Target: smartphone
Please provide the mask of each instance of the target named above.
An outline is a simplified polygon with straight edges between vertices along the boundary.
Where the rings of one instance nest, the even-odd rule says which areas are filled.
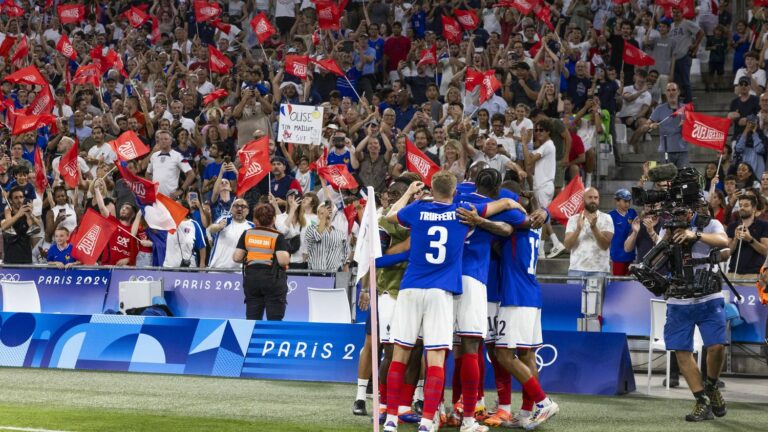
[[[191,202],[192,201],[198,200],[198,196],[197,192],[189,192],[188,196],[188,200]]]
[[[231,157],[229,155],[225,155],[227,156],[224,156],[224,163],[230,163],[231,161]]]
[[[653,169],[656,168],[657,162],[655,161],[649,161],[649,169]]]

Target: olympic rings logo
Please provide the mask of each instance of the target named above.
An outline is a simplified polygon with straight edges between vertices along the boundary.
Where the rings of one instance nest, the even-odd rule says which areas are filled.
[[[296,281],[289,281],[288,284],[288,295],[292,294],[298,287],[298,285]]]
[[[19,281],[20,279],[20,274],[16,273],[17,274],[11,273],[7,274],[3,273],[0,273],[0,281]]]
[[[535,353],[535,357],[537,366],[539,371],[548,366],[554,364],[558,356],[558,352],[555,346],[550,344],[544,344],[537,349]]]
[[[133,281],[143,282],[148,281],[154,281],[154,277],[152,276],[132,276],[130,280]]]

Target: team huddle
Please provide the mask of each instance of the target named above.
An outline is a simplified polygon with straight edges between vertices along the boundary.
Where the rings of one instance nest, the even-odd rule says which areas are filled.
[[[419,431],[435,431],[442,425],[459,426],[462,432],[488,431],[488,426],[520,427],[531,430],[559,412],[558,405],[547,397],[538,382],[534,350],[542,344],[540,289],[535,276],[542,225],[549,219],[546,210],[526,210],[511,184],[502,184],[500,172],[483,168],[475,177],[475,183],[466,182],[456,186],[456,176],[446,171],[437,172],[431,179],[431,199],[420,199],[424,185],[418,181],[396,180],[387,193],[399,197],[381,219],[380,226],[384,256],[380,259],[378,304],[379,330],[385,354],[379,391],[387,416],[381,415],[386,432],[396,431],[399,421],[419,421]],[[498,407],[491,415],[476,409],[482,393],[484,369],[483,341],[492,360],[498,393]],[[453,410],[447,419],[439,408],[442,401],[445,377],[444,364],[447,350],[454,347]],[[424,370],[423,403],[420,420],[411,411],[411,402],[420,370]],[[520,411],[513,415],[511,405],[511,375],[522,384],[523,399]],[[426,364],[422,367],[422,348],[426,353]]]

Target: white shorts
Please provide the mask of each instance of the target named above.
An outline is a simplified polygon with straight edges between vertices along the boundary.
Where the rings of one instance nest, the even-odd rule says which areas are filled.
[[[378,320],[379,338],[381,343],[392,343],[390,339],[391,333],[391,325],[397,300],[387,293],[378,295],[377,305],[378,311]]]
[[[547,208],[552,201],[554,197],[554,182],[548,182],[543,185],[539,187],[534,190],[534,194],[539,204],[540,208]]]
[[[462,276],[462,287],[463,293],[454,297],[453,307],[454,311],[455,327],[455,332],[458,336],[469,337],[485,338],[487,334],[487,290],[485,285],[473,278],[468,276]]]
[[[508,307],[499,307],[496,332],[497,331],[496,347],[513,349],[516,348],[537,348],[543,344],[541,321],[541,309],[533,307],[526,307],[506,306]]]
[[[432,289],[406,289],[399,292],[392,321],[390,339],[393,343],[410,348],[414,346],[419,336],[422,335],[425,350],[450,349],[452,344],[453,330],[453,293],[433,287]]]
[[[499,307],[498,303],[494,302],[487,302],[487,316],[488,330],[487,335],[485,339],[485,344],[495,344],[497,336],[496,333],[496,325],[497,315]]]

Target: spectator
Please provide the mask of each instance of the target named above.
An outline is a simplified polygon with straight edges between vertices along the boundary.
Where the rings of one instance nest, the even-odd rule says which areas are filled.
[[[658,149],[660,156],[667,158],[661,162],[668,161],[675,164],[679,168],[687,167],[689,163],[688,144],[682,139],[682,116],[670,116],[679,109],[679,86],[674,82],[668,83],[665,91],[667,103],[658,105],[651,114],[648,122],[643,128],[639,129],[640,133],[644,133],[648,130],[658,129],[660,142]]]
[[[644,135],[644,131],[643,127],[648,119],[652,98],[646,82],[647,73],[642,70],[638,70],[634,76],[634,85],[630,86],[624,87],[622,96],[624,101],[623,107],[617,116],[627,127],[633,129],[633,133],[629,141],[629,145],[636,146]]]
[[[206,251],[206,247],[205,236],[202,228],[196,221],[191,218],[191,213],[188,213],[183,221],[179,223],[178,227],[173,233],[169,232],[166,241],[166,249],[165,258],[162,266],[166,268],[185,267],[205,267]],[[190,205],[185,201],[180,202],[187,210],[191,210]]]
[[[746,279],[757,279],[768,254],[768,222],[756,218],[757,200],[754,196],[744,195],[739,198],[739,215],[741,220],[729,224],[726,232],[729,240],[730,257],[729,272],[737,274]]]
[[[760,183],[757,178],[756,174],[753,169],[752,166],[745,162],[740,162],[737,169],[736,174],[736,188],[744,189],[745,188],[754,188],[759,190],[760,186]]]
[[[20,186],[16,186],[11,189],[8,194],[9,205],[5,209],[4,218],[0,224],[3,233],[4,255],[4,264],[32,264],[32,237],[35,233],[40,231],[41,223],[39,219],[33,215],[33,211],[32,204],[25,201],[24,189]]]
[[[757,114],[760,110],[759,98],[757,96],[750,94],[749,85],[750,87],[750,79],[746,76],[739,79],[736,89],[736,97],[732,100],[728,117],[732,120],[733,126],[733,136],[735,140],[741,135],[746,126],[748,119]]]
[[[77,226],[77,215],[74,208],[70,203],[65,187],[59,186],[54,188],[52,193],[48,189],[48,204],[50,208],[46,215],[45,222],[46,238],[49,243],[58,228],[65,228],[67,232],[67,239],[70,232],[74,231]]]
[[[653,67],[658,71],[658,87],[663,90],[666,89],[668,81],[674,76],[674,66],[675,40],[669,35],[671,20],[663,17],[658,23],[658,32],[655,33],[650,31],[646,32],[644,40],[644,47],[652,58],[653,57],[656,63]]]
[[[584,210],[580,213],[570,217],[567,224],[564,245],[570,252],[570,262],[568,275],[576,277],[603,277],[608,275],[611,268],[609,250],[614,233],[613,223],[609,215],[599,211],[599,192],[592,187],[584,191]]]
[[[626,243],[634,228],[633,223],[638,216],[636,211],[631,206],[631,202],[632,198],[630,192],[626,189],[620,189],[615,193],[616,207],[609,214],[613,222],[613,236],[611,239],[610,252],[610,256],[612,263],[612,275],[617,276],[629,276],[629,265],[635,261],[635,253],[634,248],[630,248],[630,251],[626,251]]]
[[[372,186],[376,190],[384,190],[386,187],[386,181],[389,162],[392,155],[392,147],[388,137],[378,134],[378,122],[373,121],[368,124],[365,138],[362,139],[357,146],[354,155],[359,161],[359,176],[361,186]],[[384,153],[382,154],[381,142],[384,142]]]
[[[155,135],[156,145],[147,168],[147,174],[151,175],[151,179],[159,184],[158,192],[162,193],[173,198],[179,198],[189,187],[195,181],[195,174],[187,161],[182,158],[181,154],[171,148],[173,138],[170,132],[160,130]],[[185,174],[185,179],[183,184],[179,187],[179,177],[181,173]]]
[[[51,245],[46,254],[46,260],[49,265],[54,265],[59,269],[67,269],[80,263],[72,257],[73,246],[69,242],[69,230],[64,227],[59,227],[55,230],[54,239],[54,244]]]
[[[289,190],[295,190],[301,194],[301,187],[298,181],[290,175],[286,173],[287,162],[284,158],[275,156],[271,159],[272,166],[269,193],[279,199],[284,200]]]
[[[755,177],[761,177],[765,169],[765,157],[766,153],[765,144],[760,134],[756,131],[757,123],[757,118],[754,116],[750,116],[742,133],[738,138],[734,150],[736,157],[751,168]]]
[[[288,249],[291,254],[289,267],[293,269],[307,269],[308,265],[307,260],[308,256],[306,237],[306,232],[309,226],[318,225],[317,209],[319,202],[317,195],[313,192],[309,192],[300,199],[297,199],[295,194],[289,194],[287,201],[287,213],[277,213],[275,224],[276,229],[284,235],[289,245]]]
[[[246,219],[248,212],[248,203],[243,199],[239,198],[234,201],[229,215],[222,216],[207,228],[208,239],[212,241],[211,255],[208,266],[212,268],[237,268],[241,265],[233,260],[233,254],[236,248],[241,235],[247,230],[254,227],[254,224]]]
[[[738,86],[742,82],[742,78],[748,78],[748,84],[749,94],[753,96],[761,95],[765,91],[766,85],[766,73],[764,69],[759,68],[759,55],[755,52],[747,52],[744,58],[746,65],[743,67],[738,69],[734,78],[734,86]],[[736,33],[733,37],[737,37]],[[738,89],[734,88],[735,92]]]
[[[693,21],[683,18],[682,10],[678,7],[673,6],[671,9],[673,22],[671,26],[670,34],[675,43],[674,56],[675,54],[674,73],[673,80],[679,85],[684,104],[692,101],[692,90],[690,82],[690,74],[692,59],[698,51],[700,42],[704,36],[704,32],[700,28],[698,24]]]
[[[654,209],[654,205],[650,205],[646,204],[641,214],[633,219],[631,226],[631,230],[624,243],[624,253],[635,255],[635,262],[641,262],[645,256],[655,245],[658,241],[658,235],[661,229],[661,221]]]
[[[347,267],[346,256],[347,236],[345,232],[338,229],[331,223],[333,210],[333,204],[327,201],[318,205],[317,212],[318,224],[309,226],[305,232],[305,239],[308,257],[307,256],[308,268],[311,270],[327,270],[336,271]]]

